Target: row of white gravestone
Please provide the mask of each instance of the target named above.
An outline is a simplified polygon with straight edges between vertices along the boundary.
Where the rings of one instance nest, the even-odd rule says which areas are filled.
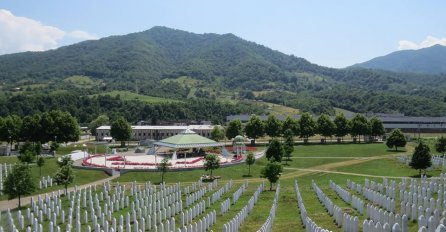
[[[432,167],[444,167],[442,168],[446,167],[446,159],[443,158],[443,155],[433,155],[431,158],[432,163]]]
[[[52,187],[53,183],[53,179],[49,176],[45,177],[44,175],[39,182],[39,188],[42,189],[50,187]]]
[[[4,163],[6,164],[0,164],[0,195],[3,195],[3,190],[4,186],[3,185],[4,181],[6,178],[9,172],[12,171],[12,164],[8,164]]]
[[[297,199],[298,206],[300,213],[301,221],[304,226],[305,226],[305,222],[307,217],[307,214],[305,206],[302,198],[301,195],[298,184],[297,180],[295,178],[294,183],[294,188],[296,196],[296,201]]]
[[[227,198],[227,199],[222,202],[221,201],[220,208],[221,210],[220,211],[221,215],[223,215],[227,212],[228,212],[231,206],[231,203],[230,198]]]
[[[243,184],[233,193],[232,198],[232,204],[235,204],[246,190],[248,186],[248,182],[247,181]]]
[[[330,186],[345,202],[349,204],[361,214],[365,213],[364,212],[364,201],[358,197],[354,195],[353,195],[348,191],[344,189],[340,186],[338,185],[334,182],[330,180]]]
[[[431,204],[427,203],[418,202],[421,204],[410,204],[409,202],[403,203],[405,202],[401,202],[400,209],[402,214],[407,214],[412,220],[416,220],[419,216],[423,215],[427,217],[434,215],[435,216],[439,216],[441,212],[446,212],[443,208],[442,205],[443,205],[439,199],[438,198],[435,202],[435,199],[431,198],[430,203]],[[423,202],[427,202],[427,199],[426,201]]]
[[[231,219],[223,225],[223,227],[222,231],[225,232],[238,232],[241,225],[249,214],[250,214],[254,207],[260,195],[264,190],[265,184],[263,181],[258,187],[245,206]]]
[[[204,213],[206,208],[206,205],[204,200],[203,200],[199,202],[199,203],[192,207],[185,210],[180,213],[181,223],[182,226],[186,225],[190,223],[198,216]]]
[[[222,187],[211,195],[211,202],[212,204],[219,200],[222,196],[224,194],[230,190],[233,186],[233,181],[231,180],[228,182]]]
[[[398,223],[391,225],[388,223],[381,224],[380,222],[375,222],[372,220],[364,220],[363,225],[363,232],[403,232],[407,232],[407,226],[405,231],[404,231]]]
[[[441,192],[440,189],[437,193],[437,197],[436,201],[435,198],[421,195],[418,195],[418,193],[414,192],[400,190],[400,201],[404,204],[408,203],[411,204],[422,205],[425,207],[429,207],[433,208],[435,207],[439,209],[445,206],[441,203],[446,200],[446,192]]]
[[[111,217],[111,210],[108,210],[107,208],[107,204],[105,204],[105,210],[103,211],[108,211],[108,218],[110,221]],[[72,218],[71,216],[73,211],[70,207],[70,214],[68,220],[70,222],[69,225],[71,225]],[[78,216],[75,218],[79,218],[79,210],[79,206],[77,206],[77,214]],[[97,208],[95,209],[100,212],[98,212],[99,215],[104,215],[103,213],[101,214],[100,211],[101,208]],[[103,219],[100,221],[104,221],[104,216],[99,216],[100,219]],[[96,195],[96,204],[98,202],[97,193]],[[93,216],[94,212],[94,208],[92,211],[92,218],[94,218]],[[77,195],[76,194],[72,194],[73,198]],[[162,194],[158,194],[158,196],[162,196]],[[74,201],[71,201],[71,205],[73,205],[72,202]],[[102,223],[102,226],[104,226],[104,223]],[[139,214],[141,215],[141,211],[138,212],[140,212]],[[91,195],[90,197],[90,202],[91,200]],[[135,202],[132,202],[132,206],[133,204]],[[100,199],[103,200],[103,197]],[[102,191],[101,193],[101,197],[102,195]],[[135,213],[132,214],[135,215]],[[80,192],[79,195],[80,197]],[[127,205],[128,207],[128,202]],[[94,204],[89,204],[92,205]],[[63,210],[62,213],[63,215]],[[64,218],[66,217],[61,217]],[[64,220],[63,218],[62,221]],[[118,187],[117,189],[119,189]],[[40,202],[42,202],[41,200]],[[91,208],[93,208],[92,206]],[[56,218],[55,216],[54,218]],[[55,222],[54,224],[56,224]],[[80,202],[80,199],[79,200]],[[135,216],[134,217],[135,219]]]
[[[427,231],[435,231],[436,228],[440,225],[446,225],[446,215],[443,214],[441,218],[441,220],[439,217],[435,216],[426,217],[423,215],[419,216],[418,221],[418,228],[421,229],[424,227],[425,228],[427,228]]]
[[[348,191],[344,189],[331,180],[329,180],[329,184],[330,188],[336,192],[341,198],[345,202],[350,203],[351,201],[351,193]]]
[[[354,216],[353,218],[348,214],[344,213],[342,209],[338,206],[333,203],[330,198],[325,195],[325,194],[317,185],[313,179],[312,184],[312,186],[317,195],[319,200],[325,207],[330,215],[334,218],[337,225],[343,227],[344,231],[349,232],[357,232],[358,229],[359,231],[359,220],[355,220]],[[345,223],[347,224],[342,224]]]
[[[395,213],[396,205],[395,201],[394,199],[375,191],[370,189],[366,189],[364,186],[363,190],[363,194],[364,198],[365,198],[371,202],[380,206],[384,208],[388,211],[393,212]]]
[[[176,232],[204,232],[209,231],[212,226],[216,223],[217,219],[215,210],[214,210],[205,215],[205,216],[194,222],[177,229]],[[172,232],[176,231],[172,229]],[[165,231],[167,232],[171,232],[171,231]]]
[[[379,222],[381,226],[388,223],[391,229],[395,224],[399,224],[402,231],[407,232],[408,218],[405,214],[401,215],[397,213],[389,212],[371,204],[367,204],[366,209],[367,207],[367,218],[375,223]]]
[[[206,188],[203,188],[186,196],[185,201],[186,199],[186,207],[188,207],[193,204],[197,201],[202,199],[202,198],[206,193]]]
[[[260,228],[258,231],[259,232],[271,232],[275,217],[275,215],[277,207],[277,203],[279,199],[280,191],[280,183],[277,183],[276,187],[275,196],[273,200],[273,203],[269,213],[268,217],[265,222]]]
[[[186,186],[183,190],[184,194],[189,194],[191,192],[197,191],[198,189],[202,187],[203,183],[201,179],[197,180],[199,181],[193,183],[189,186]],[[218,185],[218,182],[217,183]]]
[[[327,210],[330,215],[333,215],[334,211],[334,205],[333,203],[323,192],[317,185],[313,179],[312,181],[312,187],[314,191],[315,191],[317,196],[319,200],[324,206]]]

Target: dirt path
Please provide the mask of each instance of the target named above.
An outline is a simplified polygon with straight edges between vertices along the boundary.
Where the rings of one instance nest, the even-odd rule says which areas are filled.
[[[8,209],[12,209],[18,207],[18,200],[16,197],[16,199],[0,201],[0,213],[1,211],[5,211]],[[77,185],[77,189],[83,188],[87,187],[91,185],[99,185],[103,184],[103,183],[114,179],[120,176],[118,175],[114,176],[112,176],[108,178],[100,180],[86,184],[78,186]],[[51,192],[47,193],[44,193],[31,196],[29,196],[21,198],[21,205],[22,207],[26,205],[30,204],[32,196],[36,200],[39,195],[44,196],[46,195],[44,194],[51,194]],[[76,188],[74,186],[69,188],[68,187],[68,191],[72,191]]]

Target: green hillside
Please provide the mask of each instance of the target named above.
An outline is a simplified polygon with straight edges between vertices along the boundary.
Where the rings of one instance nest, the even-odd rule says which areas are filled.
[[[444,77],[432,75],[412,75],[354,68],[344,69],[327,68],[313,64],[304,59],[284,54],[261,45],[244,40],[232,34],[196,34],[164,27],[155,27],[146,31],[120,36],[113,36],[93,41],[87,41],[44,52],[27,52],[0,56],[0,90],[6,99],[19,94],[30,95],[38,93],[47,94],[56,91],[66,91],[88,96],[118,91],[137,92],[141,95],[169,99],[204,99],[235,104],[246,99],[268,102],[304,111],[335,113],[335,107],[355,112],[398,112],[416,116],[423,115],[446,115]],[[22,113],[27,110],[10,107],[6,111]],[[30,87],[14,93],[16,87]],[[137,100],[148,99],[140,96],[130,98]],[[154,101],[147,100],[148,105]]]

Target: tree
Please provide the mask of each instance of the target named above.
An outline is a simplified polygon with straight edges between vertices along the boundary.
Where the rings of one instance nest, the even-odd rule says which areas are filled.
[[[438,139],[435,145],[435,147],[436,151],[443,154],[444,155],[446,151],[446,138],[442,136],[439,138]]]
[[[272,190],[272,188],[273,184],[277,182],[279,180],[281,173],[283,169],[281,164],[273,162],[274,163],[269,163],[262,169],[261,173],[263,178],[267,178],[270,183],[270,190]]]
[[[359,136],[359,144],[361,140],[361,135],[366,135],[370,134],[370,128],[367,119],[361,114],[356,114],[350,122],[351,124],[351,135],[354,137]]]
[[[121,141],[121,146],[124,147],[125,145],[125,141],[127,141],[131,139],[132,131],[132,129],[130,125],[123,117],[120,117],[112,123],[111,126],[110,132],[112,137],[116,139],[117,141]]]
[[[214,140],[218,142],[219,141],[224,139],[225,135],[223,128],[220,126],[214,126],[214,127],[211,132],[211,138]]]
[[[294,150],[294,146],[293,133],[290,128],[289,130],[286,130],[284,134],[285,138],[285,141],[283,146],[284,150],[284,154],[286,158],[285,161],[287,162],[285,163],[287,166],[287,163],[290,159],[291,155]]]
[[[297,120],[289,116],[288,115],[282,125],[282,134],[285,135],[285,131],[289,129],[293,132],[293,136],[299,136],[299,124]]]
[[[7,194],[9,199],[14,199],[12,198],[18,197],[19,209],[21,205],[21,197],[30,194],[34,191],[35,185],[31,173],[29,166],[24,164],[16,164],[13,169],[11,173],[8,174],[4,183],[4,193]]]
[[[39,176],[41,176],[41,169],[44,165],[45,164],[45,160],[42,156],[38,156],[40,157],[38,158],[36,163],[39,168]]]
[[[326,138],[327,137],[331,137],[335,132],[335,124],[331,121],[330,117],[326,114],[321,114],[317,120],[317,127],[318,133]]]
[[[276,139],[272,139],[271,142],[270,142],[265,154],[267,159],[271,162],[281,162],[284,152],[282,144]]]
[[[108,116],[103,114],[104,115],[100,115],[95,119],[89,123],[89,129],[92,135],[95,136],[96,136],[96,128],[97,128],[104,125],[109,125],[110,121],[109,117]]]
[[[420,170],[419,171],[419,173],[421,177],[421,171],[426,169],[432,165],[431,156],[429,146],[425,144],[421,141],[417,146],[412,156],[411,162],[408,164],[414,169]]]
[[[407,144],[406,139],[404,135],[401,131],[401,130],[397,128],[393,130],[392,131],[387,139],[386,143],[387,147],[391,148],[395,147],[395,151],[398,151],[398,147],[403,147]]]
[[[335,136],[340,137],[342,140],[344,136],[345,136],[350,132],[350,128],[349,126],[350,124],[348,120],[343,113],[339,113],[341,114],[337,114],[334,120],[335,128]]]
[[[72,162],[71,156],[67,155],[66,155],[62,157],[57,161],[57,162],[59,166],[60,167],[67,166],[71,166],[73,164],[73,160]]]
[[[20,155],[16,157],[18,158],[20,162],[28,164],[33,162],[35,158],[35,156],[32,151],[26,150],[25,152],[21,153],[20,154]]]
[[[213,179],[213,170],[218,169],[220,165],[220,160],[218,156],[214,154],[208,154],[207,156],[206,154],[204,165],[206,171],[210,170],[210,178]]]
[[[274,115],[269,115],[266,121],[265,122],[265,127],[264,125],[265,131],[265,133],[272,138],[274,138],[280,136],[281,132],[282,124]]]
[[[370,133],[376,140],[376,137],[381,136],[385,134],[385,130],[383,124],[381,120],[375,116],[376,117],[372,117],[369,122],[370,126]]]
[[[34,114],[36,115],[29,116],[25,116],[22,121],[22,125],[20,135],[21,133],[21,139],[25,141],[30,141],[35,142],[40,141],[40,134],[39,134],[42,130],[41,126],[40,125],[40,121],[41,119],[39,114]]]
[[[167,171],[169,167],[168,159],[167,157],[165,158],[159,163],[158,162],[157,170],[161,172],[161,176],[162,178],[161,183],[164,183],[164,176]]]
[[[255,140],[260,137],[264,135],[264,128],[263,124],[261,120],[258,116],[254,115],[253,114],[250,118],[250,119],[246,125],[245,126],[245,133],[248,137],[252,139],[251,142],[252,145],[255,145]]]
[[[70,113],[58,110],[51,110],[53,111],[43,113],[41,116],[40,125],[42,129],[40,139],[41,142],[55,141],[59,142],[63,142],[78,141],[80,134],[80,129],[76,119]]]
[[[254,154],[251,152],[249,152],[246,157],[246,161],[245,159],[246,165],[248,165],[248,176],[250,176],[250,170],[251,164],[252,166],[255,162],[256,161],[255,158]]]
[[[22,162],[26,163],[30,163],[34,161],[35,157],[41,153],[41,146],[40,142],[36,143],[32,143],[28,141],[24,143],[20,149],[20,154],[18,157],[18,159]]]
[[[55,182],[59,185],[64,185],[65,189],[65,194],[67,194],[67,189],[69,184],[73,182],[74,178],[74,177],[71,165],[63,165],[65,166],[61,166],[53,178]]]
[[[314,135],[315,133],[316,127],[316,123],[313,119],[312,115],[310,113],[306,112],[302,114],[300,120],[299,118],[300,137],[303,138],[304,138],[304,142],[307,143],[308,142],[308,138]]]
[[[14,141],[19,141],[21,136],[21,132],[22,120],[19,116],[15,115],[9,115],[3,119],[3,122],[0,129],[0,141],[8,141],[8,144],[12,145]]]
[[[237,119],[238,120],[234,120],[229,123],[227,128],[226,131],[226,137],[230,140],[237,136],[238,135],[243,135],[242,132],[242,126],[241,121]]]

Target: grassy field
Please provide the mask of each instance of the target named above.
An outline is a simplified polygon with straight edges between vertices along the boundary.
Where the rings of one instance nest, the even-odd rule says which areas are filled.
[[[339,198],[335,192],[329,188],[329,180],[333,180],[339,185],[345,188],[347,179],[363,184],[365,178],[382,182],[381,176],[389,176],[397,178],[414,176],[419,172],[395,161],[397,155],[407,153],[404,151],[396,152],[388,150],[384,144],[335,144],[331,145],[297,145],[292,159],[285,168],[280,181],[281,191],[273,227],[273,231],[305,231],[300,220],[293,184],[296,179],[299,183],[300,189],[308,214],[318,225],[330,230],[338,232],[343,230],[334,224],[333,219],[325,210],[310,185],[313,179],[331,200],[345,211],[360,218],[360,226],[365,217],[357,212]],[[231,198],[233,192],[248,179],[249,187],[236,204],[232,205],[230,210],[224,215],[217,214],[217,223],[210,229],[220,232],[224,224],[237,214],[240,209],[246,204],[259,184],[265,180],[260,177],[260,169],[269,162],[263,157],[251,167],[251,176],[247,176],[248,168],[245,164],[218,169],[213,173],[221,177],[219,188],[227,181],[234,180],[234,187],[210,208],[206,209],[206,213],[214,209],[219,212],[221,202],[227,198]],[[267,190],[260,194],[258,203],[242,225],[239,231],[257,231],[265,221],[269,213],[275,192]],[[204,170],[196,170],[181,172],[167,172],[164,179],[168,183],[182,182],[183,187],[189,183],[197,181],[205,172]],[[148,181],[158,183],[161,178],[160,173],[136,172],[128,172],[113,181],[124,183],[136,181],[140,183]],[[429,175],[438,176],[441,170],[436,169],[429,171]],[[417,231],[416,223],[410,222],[410,231]],[[407,150],[413,150],[413,144],[408,144]],[[113,216],[119,216],[119,212]],[[206,196],[213,193],[208,192]],[[365,177],[360,175],[370,175]]]
[[[92,96],[97,96],[101,95],[103,96],[107,95],[112,97],[116,97],[118,94],[122,100],[137,100],[153,104],[167,103],[170,102],[181,102],[181,100],[176,99],[172,99],[157,97],[138,94],[127,91],[119,91],[115,91],[107,92],[99,94],[89,95]]]

